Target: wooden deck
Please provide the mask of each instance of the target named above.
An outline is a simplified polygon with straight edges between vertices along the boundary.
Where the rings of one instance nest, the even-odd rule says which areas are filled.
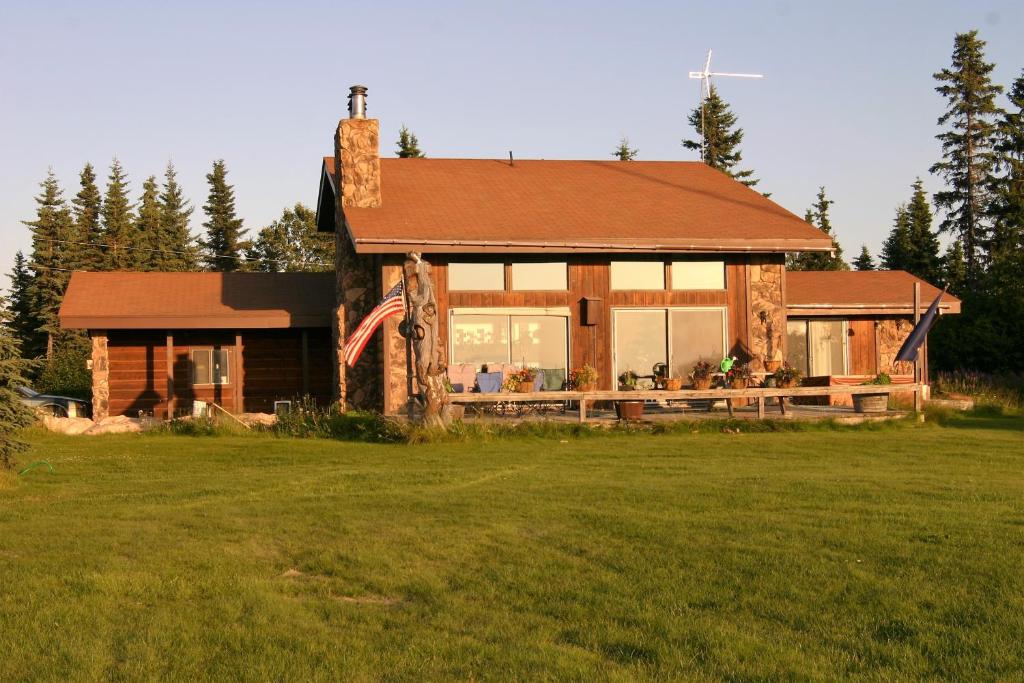
[[[755,403],[757,418],[765,418],[768,399],[775,399],[780,415],[787,415],[787,398],[866,394],[892,394],[914,392],[914,412],[920,412],[923,404],[921,384],[891,384],[884,385],[829,386],[815,387],[686,390],[672,391],[661,390],[580,392],[576,391],[548,391],[521,393],[454,393],[449,395],[450,403],[463,405],[484,404],[531,404],[572,401],[578,403],[578,421],[583,422],[587,421],[588,406],[596,402],[647,401],[725,401],[730,416],[734,415],[733,401],[739,399],[751,400]]]

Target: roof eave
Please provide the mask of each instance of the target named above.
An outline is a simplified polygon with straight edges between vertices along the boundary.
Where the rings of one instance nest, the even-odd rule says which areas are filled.
[[[817,252],[831,252],[834,248],[831,241],[813,240],[732,240],[698,239],[659,240],[650,242],[606,240],[554,241],[476,240],[446,240],[407,238],[353,238],[357,253],[401,253],[413,248],[420,250],[453,253],[528,253],[532,252],[575,253],[607,252],[612,253],[705,252],[736,253],[782,253],[812,251]]]

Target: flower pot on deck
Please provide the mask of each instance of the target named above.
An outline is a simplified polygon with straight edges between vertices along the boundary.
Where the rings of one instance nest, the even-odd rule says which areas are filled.
[[[590,383],[580,384],[576,390],[582,392],[592,392],[597,390],[596,383],[591,381]]]
[[[888,403],[889,395],[886,393],[878,394],[853,394],[853,400],[854,410],[858,413],[885,413],[888,409]]]
[[[529,382],[523,382],[518,385],[517,386],[515,391],[518,393],[531,393],[533,390],[534,383],[532,380]]]
[[[712,383],[712,377],[706,377],[704,378],[693,378],[693,388],[696,390],[706,390],[710,388]]]
[[[767,373],[773,373],[777,370],[782,367],[782,360],[767,360],[763,362],[765,369]]]
[[[667,391],[679,391],[682,387],[682,378],[664,378],[660,380],[661,388]]]
[[[644,401],[618,401],[616,404],[616,413],[619,420],[641,420],[644,412]]]
[[[748,388],[748,381],[745,379],[736,378],[736,379],[731,380],[730,384],[732,389],[744,389]]]

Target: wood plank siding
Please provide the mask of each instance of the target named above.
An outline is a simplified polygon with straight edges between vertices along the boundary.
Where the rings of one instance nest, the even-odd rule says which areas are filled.
[[[611,260],[628,260],[630,255],[585,254],[517,255],[513,257],[476,254],[470,255],[424,254],[431,265],[439,311],[441,344],[448,355],[449,311],[459,308],[565,308],[570,311],[569,331],[570,367],[592,364],[599,372],[598,388],[605,390],[614,389],[613,366],[612,309],[624,307],[723,307],[727,309],[727,350],[745,361],[750,358],[751,330],[750,264],[752,257],[766,263],[782,263],[782,256],[706,255],[706,259],[724,259],[726,266],[726,288],[722,290],[671,290],[669,262],[687,258],[679,255],[649,255],[641,259],[663,261],[666,265],[666,289],[612,291],[610,279]],[[568,290],[558,291],[511,291],[509,261],[520,263],[531,261],[567,261]],[[448,291],[448,262],[505,262],[505,291]],[[393,340],[383,344],[384,410],[390,413],[400,412],[407,403],[405,345]],[[389,254],[382,257],[381,288],[385,292],[401,278],[402,256]],[[599,299],[600,322],[596,325],[583,325],[582,307],[584,298]],[[385,340],[397,335],[398,319],[385,322]]]
[[[330,363],[332,344],[329,330],[318,328],[304,329],[226,330],[114,330],[109,332],[108,348],[109,358],[110,414],[136,416],[140,412],[161,417],[191,413],[193,400],[213,401],[230,412],[272,412],[274,400],[296,399],[304,393],[303,370],[303,334],[307,337],[308,359],[308,393],[320,403],[327,404],[331,394]],[[228,383],[193,386],[192,351],[198,349],[220,349],[229,353]],[[173,401],[167,401],[173,390]]]

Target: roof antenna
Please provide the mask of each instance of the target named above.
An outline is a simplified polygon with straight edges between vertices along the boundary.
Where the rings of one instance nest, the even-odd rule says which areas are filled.
[[[514,163],[513,154],[512,150],[509,150],[509,162],[510,166],[514,166]]]
[[[689,71],[689,79],[700,79],[701,139],[701,161],[706,161],[706,139],[704,127],[705,111],[705,101],[711,97],[711,77],[734,77],[759,79],[765,77],[761,74],[714,72],[710,70],[712,52],[710,48],[702,71]]]

